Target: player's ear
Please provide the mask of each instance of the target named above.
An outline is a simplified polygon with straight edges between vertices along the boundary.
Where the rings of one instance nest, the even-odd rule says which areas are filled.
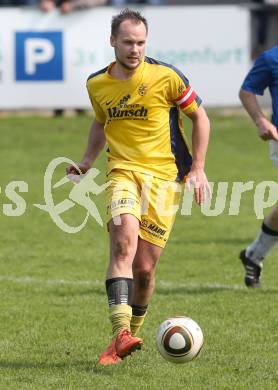
[[[112,34],[110,37],[110,43],[112,47],[115,47],[115,41],[116,41],[114,36]]]

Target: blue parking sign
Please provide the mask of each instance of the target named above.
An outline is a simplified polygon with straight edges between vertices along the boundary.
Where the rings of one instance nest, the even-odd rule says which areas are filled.
[[[15,37],[15,75],[16,81],[63,81],[63,49],[62,32],[58,31],[52,31],[50,32],[16,32]]]

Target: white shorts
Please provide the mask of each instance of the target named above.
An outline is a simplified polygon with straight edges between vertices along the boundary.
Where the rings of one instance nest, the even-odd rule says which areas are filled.
[[[270,140],[269,142],[269,146],[270,158],[275,166],[278,167],[278,142],[274,140]]]

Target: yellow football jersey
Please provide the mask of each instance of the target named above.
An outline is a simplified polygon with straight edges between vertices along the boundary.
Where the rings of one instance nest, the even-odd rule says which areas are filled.
[[[146,56],[133,75],[129,80],[118,80],[111,76],[109,71],[114,63],[90,76],[87,81],[87,87],[90,99],[94,109],[96,120],[104,125],[104,130],[108,145],[108,173],[114,169],[123,169],[148,173],[161,179],[181,181],[190,169],[192,160],[186,140],[184,136],[180,114],[181,109],[186,115],[196,110],[202,101],[190,86],[188,80],[179,70],[172,66],[150,58]]]

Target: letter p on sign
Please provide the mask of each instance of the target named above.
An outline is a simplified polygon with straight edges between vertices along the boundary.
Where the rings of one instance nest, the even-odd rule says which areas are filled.
[[[52,42],[46,39],[38,38],[28,38],[25,42],[25,71],[27,75],[32,75],[36,73],[36,69],[38,64],[42,64],[50,62],[54,55],[55,51],[54,47]]]
[[[16,42],[15,46],[16,50],[16,81],[59,81],[63,80],[63,51],[62,32],[55,32],[16,32]]]

